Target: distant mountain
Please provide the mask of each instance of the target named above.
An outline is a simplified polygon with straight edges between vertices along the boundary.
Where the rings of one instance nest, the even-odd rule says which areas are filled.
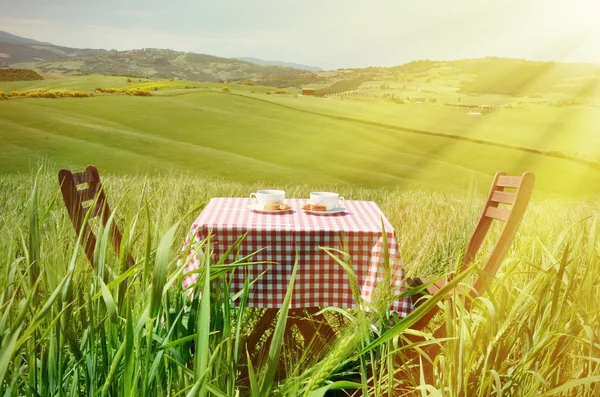
[[[420,60],[393,67],[377,67],[341,69],[321,73],[319,68],[291,63],[263,60],[255,58],[223,58],[209,55],[152,48],[126,51],[68,48],[17,36],[0,30],[0,68],[12,68],[33,69],[38,72],[60,73],[69,75],[82,74],[106,74],[153,78],[170,78],[197,81],[213,81],[233,82],[252,81],[256,84],[281,88],[301,88],[319,85],[319,94],[333,95],[350,91],[358,95],[386,95],[401,98],[414,95],[415,90],[426,94],[440,86],[447,86],[447,91],[460,95],[499,94],[516,97],[545,95],[551,93],[558,93],[581,97],[593,97],[600,91],[600,64],[575,64],[548,62],[537,62],[518,59],[490,57],[449,61]]]
[[[263,65],[232,59],[201,54],[181,52],[165,49],[145,49],[125,51],[69,48],[20,37],[0,31],[0,67],[15,67],[32,68],[42,72],[69,74],[109,74],[159,78],[175,78],[199,81],[228,81],[253,80],[302,74],[307,72],[288,67]]]
[[[71,57],[105,52],[105,50],[89,49],[81,49],[59,46],[49,43],[21,37],[6,32],[0,31],[0,67],[5,67],[10,64],[53,60]]]
[[[393,67],[377,67],[345,69],[315,74],[327,79],[328,86],[322,83],[318,93],[330,95],[350,92],[356,96],[405,98],[418,96],[420,100],[440,98],[437,94],[442,86],[446,92],[456,94],[456,98],[466,95],[492,94],[513,97],[528,97],[539,100],[550,94],[559,94],[574,98],[594,98],[600,90],[600,64],[542,62],[511,58],[486,57],[481,58],[446,61],[420,60]],[[415,92],[422,93],[415,96]]]
[[[287,62],[266,60],[250,57],[234,57],[231,59],[234,59],[252,63],[259,65],[274,66],[279,66],[308,71],[315,72],[323,71],[324,70],[318,67],[300,64]]]
[[[14,35],[8,32],[0,31],[0,42],[3,42],[13,44],[17,44],[40,45],[48,45],[52,46],[52,44],[47,42],[43,42],[35,40]]]
[[[274,66],[263,66],[241,61],[201,54],[180,52],[166,49],[138,49],[140,50],[118,51],[114,50],[73,57],[35,62],[34,68],[42,72],[69,74],[107,74],[154,78],[171,78],[196,81],[234,81],[253,80],[275,76],[290,76],[306,72],[293,69]]]

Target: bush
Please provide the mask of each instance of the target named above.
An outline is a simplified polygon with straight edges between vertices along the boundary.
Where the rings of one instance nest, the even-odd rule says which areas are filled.
[[[250,81],[244,81],[240,83],[240,84],[244,85],[253,86],[257,85],[254,82]]]
[[[126,93],[126,91],[121,89],[115,88],[109,88],[101,89],[103,88],[98,88],[94,91],[98,93],[117,94],[122,94]]]
[[[288,94],[288,92],[284,90],[277,90],[276,89],[275,94]]]
[[[24,92],[12,91],[10,94],[11,97],[18,97],[41,98],[56,98],[69,97],[80,98],[89,97],[88,93],[80,91],[66,91],[68,90],[60,91],[36,90],[32,91]]]
[[[224,92],[230,92],[230,91],[228,87],[223,87],[222,90]]]
[[[127,91],[128,96],[129,95],[138,96],[151,96],[151,95],[150,91],[137,89],[138,90],[133,90]]]
[[[45,90],[39,90],[35,91],[28,92],[25,94],[29,97],[38,98],[56,98],[56,93]]]
[[[7,97],[6,94],[2,91],[0,91],[0,100],[4,100],[8,98]]]
[[[84,92],[78,91],[73,91],[75,92],[71,92],[70,95],[72,97],[79,98],[88,97],[88,94]]]
[[[131,90],[126,90],[115,88],[98,88],[94,91],[97,93],[114,94],[124,94],[138,96],[151,96],[151,95],[150,91],[146,90],[137,89]],[[159,87],[154,87],[154,90],[157,91]]]

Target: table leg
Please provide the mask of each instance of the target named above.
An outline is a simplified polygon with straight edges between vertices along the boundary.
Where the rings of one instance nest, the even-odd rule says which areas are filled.
[[[324,315],[320,314],[316,314],[321,310],[318,308],[304,308],[302,309],[290,310],[290,320],[291,324],[296,325],[303,337],[306,345],[307,345],[316,340],[317,336],[324,346],[328,346],[335,340],[337,335],[328,322]]]
[[[264,335],[276,318],[278,313],[278,309],[274,309],[268,308],[263,315],[259,320],[255,326],[253,330],[246,340],[246,345],[252,357],[255,355],[256,346],[260,340]]]
[[[304,348],[316,349],[327,348],[334,342],[337,336],[335,332],[328,322],[324,315],[318,313],[320,308],[304,308],[300,309],[289,309],[283,344],[285,349],[295,349],[296,353],[291,354],[302,354],[298,348],[297,341],[294,339],[293,328],[295,325],[304,340]],[[246,347],[250,355],[250,361],[255,371],[258,371],[264,364],[272,342],[273,334],[272,330],[275,326],[280,309],[266,309],[261,318],[259,319],[251,333],[246,340]],[[248,378],[248,369],[245,364],[242,368],[241,378],[242,382]],[[269,333],[266,340],[259,349],[259,343],[266,333]],[[280,365],[280,370],[284,371],[284,366]],[[245,356],[241,361],[246,362]]]
[[[290,309],[288,313],[288,317],[286,325],[286,337],[291,337],[292,329],[295,324],[304,340],[305,347],[309,345],[316,336],[320,338],[324,346],[328,346],[338,337],[323,314],[317,314],[321,309],[314,307],[312,308]],[[257,358],[261,355],[258,349],[258,344],[265,334],[276,322],[279,309],[266,309],[263,315],[259,320],[251,333],[246,340],[246,345],[251,356],[253,364],[258,364]],[[270,346],[272,335],[270,335],[260,351],[267,353]]]

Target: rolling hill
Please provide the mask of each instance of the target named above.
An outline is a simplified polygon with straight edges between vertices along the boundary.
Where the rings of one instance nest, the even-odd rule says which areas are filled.
[[[572,64],[549,62],[536,62],[518,59],[492,57],[451,61],[420,60],[393,67],[354,68],[323,71],[315,67],[278,61],[266,61],[255,58],[223,58],[209,55],[150,48],[126,51],[67,48],[20,37],[0,31],[0,66],[29,69],[41,72],[71,75],[84,74],[96,74],[119,75],[160,79],[175,79],[212,82],[221,81],[252,81],[260,85],[288,88],[316,87],[321,95],[331,95],[351,93],[384,98],[395,97],[431,97],[431,93],[445,92],[444,100],[462,95],[475,95],[488,94],[521,97],[558,94],[581,98],[595,97],[600,88],[600,65],[590,64]]]
[[[129,76],[150,78],[177,79],[196,81],[210,81],[249,80],[277,76],[291,76],[304,73],[303,71],[275,66],[261,66],[246,62],[202,54],[180,52],[171,50],[157,49],[139,49],[141,50],[99,52],[94,54],[29,63],[12,64],[11,67],[30,68],[43,72],[68,74],[100,74]]]
[[[222,92],[223,84],[158,81],[128,83],[124,77],[82,76],[56,80],[2,83],[0,90],[55,89],[61,87],[125,86],[129,89],[150,89],[154,96],[97,95],[89,98],[34,99],[18,98],[0,101],[0,172],[26,172],[42,158],[59,167],[80,168],[91,162],[107,172],[130,174],[176,172],[248,182],[265,181],[270,185],[285,183],[335,184],[365,186],[394,186],[401,188],[465,189],[472,184],[486,190],[490,176],[500,168],[515,175],[529,170],[536,173],[539,191],[564,194],[600,193],[599,140],[590,127],[600,115],[597,111],[582,113],[568,108],[553,116],[547,105],[533,104],[525,109],[500,112],[484,118],[474,118],[459,110],[439,104],[399,104],[365,99],[327,99],[274,94],[272,88],[239,84],[228,85],[229,92]],[[573,151],[585,151],[588,162],[574,155]],[[562,128],[556,124],[557,117],[566,122]]]
[[[250,57],[234,57],[231,59],[235,59],[256,64],[261,65],[265,65],[286,67],[308,71],[315,72],[323,71],[324,70],[318,67],[301,64],[289,62],[276,61],[270,60],[264,60],[256,58]]]
[[[201,54],[181,52],[165,49],[144,49],[124,51],[69,48],[20,37],[0,31],[0,67],[28,68],[44,73],[77,74],[101,74],[159,78],[173,78],[197,81],[246,80],[283,76],[293,76],[306,72],[294,68],[279,66],[263,65],[232,59]]]
[[[62,167],[81,167],[90,162],[114,173],[159,172],[181,172],[241,181],[340,184],[429,188],[452,188],[487,183],[490,175],[499,169],[515,174],[528,170],[537,173],[539,189],[560,194],[600,193],[600,136],[594,132],[600,120],[600,66],[591,64],[562,64],[490,57],[455,61],[417,61],[394,67],[378,67],[312,72],[277,66],[263,66],[243,61],[160,49],[121,51],[90,50],[88,54],[71,54],[52,45],[8,37],[5,46],[17,46],[61,57],[10,65],[50,73],[47,80],[2,82],[0,90],[9,95],[0,102],[0,172],[24,172],[42,158]],[[32,90],[80,90],[91,94],[89,98],[36,99],[10,92]],[[96,88],[146,89],[151,97],[95,94]],[[298,96],[301,87],[315,87],[320,98]]]
[[[52,46],[53,44],[47,42],[43,42],[27,38],[14,35],[8,32],[0,31],[0,42],[8,43],[12,44],[35,45],[48,45]]]

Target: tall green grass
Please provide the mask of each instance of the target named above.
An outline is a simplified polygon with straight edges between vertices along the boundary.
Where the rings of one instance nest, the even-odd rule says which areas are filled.
[[[332,320],[339,314],[344,320],[337,327],[338,340],[330,346],[308,345],[299,336],[285,344],[283,332],[287,319],[285,305],[280,312],[264,366],[247,366],[250,347],[244,344],[262,310],[247,307],[245,290],[231,298],[228,274],[252,265],[252,256],[230,263],[203,253],[199,280],[191,301],[181,287],[182,268],[176,266],[189,225],[211,196],[245,196],[259,186],[193,178],[106,176],[104,183],[119,226],[124,232],[124,253],[120,259],[111,252],[108,230],[100,228],[94,270],[87,264],[58,193],[55,174],[44,170],[38,175],[0,176],[0,386],[4,396],[29,395],[172,395],[251,396],[278,395],[322,396],[328,393],[367,396],[402,395],[433,396],[594,396],[600,394],[600,267],[598,235],[598,201],[545,201],[539,198],[532,202],[513,245],[489,293],[476,299],[470,312],[464,310],[463,294],[450,301],[439,301],[441,294],[426,303],[443,305],[442,315],[435,322],[447,329],[448,340],[434,340],[426,331],[420,344],[408,341],[419,312],[400,320],[386,309],[386,288],[371,311],[325,309],[325,315]],[[344,188],[344,197],[377,201],[396,229],[404,265],[409,274],[440,276],[457,264],[485,199],[477,191],[460,193]],[[289,197],[305,197],[314,186],[284,186]],[[344,253],[328,250],[347,270],[352,281],[352,267]],[[452,280],[459,289],[468,287],[470,272]],[[129,251],[136,259],[136,265],[124,272],[122,264]],[[426,344],[440,344],[439,354],[428,357]],[[195,247],[201,252],[209,252],[209,240]]]

